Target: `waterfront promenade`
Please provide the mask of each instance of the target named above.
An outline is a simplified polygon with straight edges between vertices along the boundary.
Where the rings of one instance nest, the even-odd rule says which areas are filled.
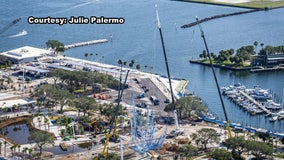
[[[85,60],[70,57],[62,56],[58,55],[60,56],[54,57],[44,57],[41,61],[45,59],[52,59],[56,61],[58,61],[62,64],[74,64],[73,68],[78,70],[82,70],[84,68],[82,67],[87,67],[102,73],[105,73],[113,76],[117,78],[119,78],[121,68],[118,66],[103,63]],[[165,96],[169,99],[171,99],[170,90],[168,79],[167,77],[152,73],[145,72],[134,69],[128,68],[124,68],[123,66],[122,71],[122,75],[125,75],[127,70],[130,70],[129,75],[129,79],[138,78],[136,77],[143,78],[149,78]],[[188,80],[180,79],[174,78],[176,79],[171,79],[174,95],[176,99],[180,98],[181,96],[185,91],[189,82]]]

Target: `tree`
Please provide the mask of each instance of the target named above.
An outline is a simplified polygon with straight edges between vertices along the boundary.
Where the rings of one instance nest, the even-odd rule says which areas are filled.
[[[136,68],[139,72],[141,68],[140,64],[137,64],[136,67]]]
[[[268,144],[264,142],[252,141],[248,140],[247,143],[247,150],[251,152],[255,157],[255,159],[260,160],[268,158],[266,157],[268,156],[272,156],[273,154],[273,148],[271,144]],[[265,156],[266,158],[264,158]]]
[[[232,153],[235,159],[236,158],[238,159],[241,158],[241,154],[246,151],[247,145],[247,143],[245,139],[243,138],[245,137],[239,137],[235,136],[237,137],[233,137],[225,140],[225,141],[227,148],[232,149]]]
[[[180,156],[190,158],[197,155],[198,148],[190,144],[189,144],[185,146],[184,146],[179,149]]]
[[[211,128],[202,128],[202,129],[197,131],[197,133],[194,133],[191,135],[193,140],[194,140],[197,145],[201,145],[202,150],[203,149],[207,149],[207,144],[214,143],[219,143],[220,140],[218,136],[217,131]]]
[[[203,105],[200,101],[198,97],[182,97],[176,101],[175,104],[175,108],[172,104],[168,104],[165,108],[164,111],[169,112],[171,112],[175,109],[177,112],[178,119],[186,119],[190,118],[195,115],[196,116],[201,116],[208,111],[207,106]]]
[[[2,142],[0,142],[0,157],[2,154]]]
[[[89,54],[90,53],[86,53],[83,55],[87,58]]]
[[[37,143],[35,144],[39,147],[40,151],[40,155],[42,154],[42,150],[44,145],[49,144],[55,143],[54,142],[52,135],[48,133],[39,131],[33,131],[35,132],[31,132],[28,138],[29,142],[32,143]]]
[[[85,117],[85,113],[86,114],[88,110],[92,110],[97,109],[97,104],[94,98],[90,97],[79,97],[81,98],[77,98],[74,102],[77,109],[78,107],[78,109],[83,111]]]
[[[57,40],[48,40],[46,43],[47,48],[50,48],[54,50],[55,52],[56,55],[58,52],[64,52],[65,50],[64,44],[60,42]]]
[[[4,142],[4,155],[6,158],[6,151],[7,143],[9,142],[5,141]]]
[[[231,152],[230,152],[225,149],[221,148],[222,149],[216,148],[218,149],[215,149],[209,152],[208,155],[210,157],[217,160],[228,160],[232,159],[232,155]]]
[[[256,41],[254,41],[255,50],[257,48],[258,44],[258,42]],[[256,53],[256,52],[255,51],[255,53]]]

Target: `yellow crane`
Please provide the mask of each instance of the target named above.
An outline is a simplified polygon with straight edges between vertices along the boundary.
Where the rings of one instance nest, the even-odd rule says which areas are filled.
[[[93,159],[95,160],[99,160],[107,156],[107,151],[108,145],[110,140],[115,142],[119,142],[118,137],[117,129],[118,121],[118,111],[119,109],[120,103],[123,93],[127,79],[129,72],[129,70],[127,70],[126,76],[123,85],[121,85],[121,77],[120,80],[120,88],[119,88],[117,104],[115,110],[115,112],[111,120],[110,125],[109,131],[106,134],[105,142],[103,150],[98,156]],[[112,128],[113,129],[113,133],[111,136]]]

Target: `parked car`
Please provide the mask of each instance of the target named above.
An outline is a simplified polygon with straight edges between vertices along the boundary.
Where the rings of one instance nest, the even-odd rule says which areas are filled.
[[[145,97],[145,93],[140,93],[137,97],[138,99],[143,98]]]

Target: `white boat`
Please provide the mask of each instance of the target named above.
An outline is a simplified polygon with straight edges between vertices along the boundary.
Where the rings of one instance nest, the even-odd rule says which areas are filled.
[[[270,122],[274,122],[278,120],[278,116],[274,116],[270,118],[269,119]]]
[[[281,104],[279,103],[277,103],[271,100],[267,100],[267,101],[264,105],[267,109],[278,110],[276,109],[281,109]]]

